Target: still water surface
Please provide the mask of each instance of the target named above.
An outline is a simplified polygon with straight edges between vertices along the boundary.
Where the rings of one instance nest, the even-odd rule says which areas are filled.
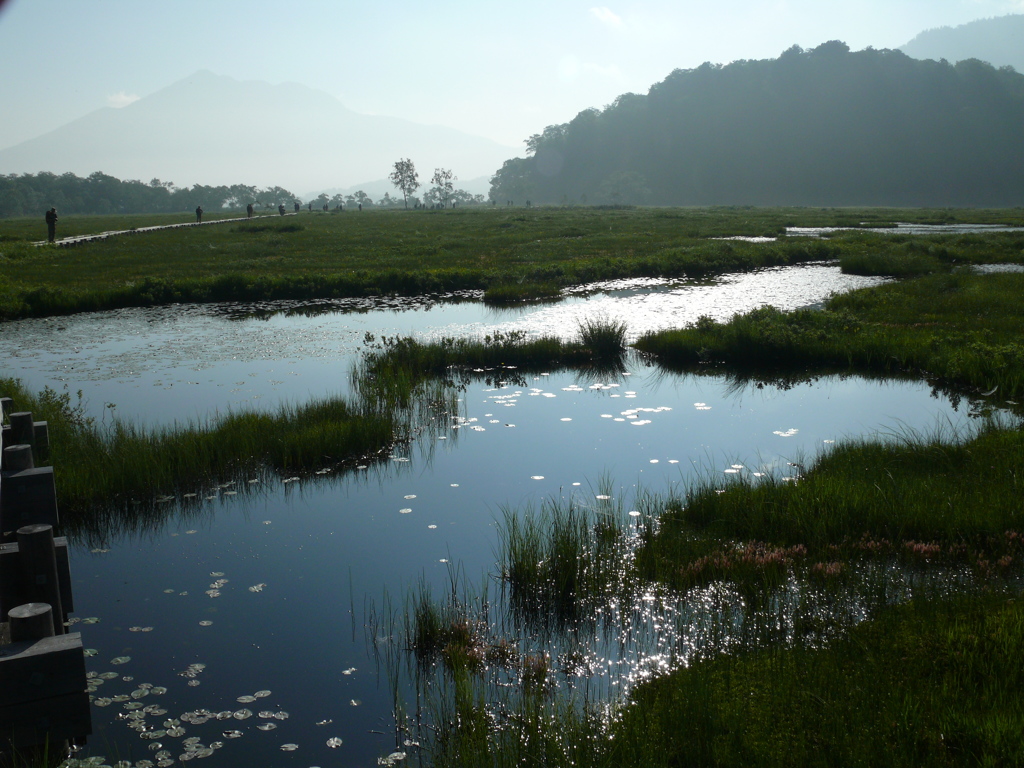
[[[0,375],[18,376],[34,391],[46,386],[83,392],[91,414],[101,419],[115,411],[120,416],[147,422],[207,418],[213,411],[244,407],[269,408],[282,401],[303,402],[312,397],[342,394],[348,386],[348,372],[367,335],[479,336],[499,330],[572,337],[582,316],[602,316],[627,322],[632,338],[650,330],[679,327],[705,314],[721,320],[768,303],[784,310],[820,303],[831,294],[880,283],[885,279],[843,275],[834,264],[814,264],[724,276],[708,281],[636,279],[595,284],[571,290],[561,302],[500,311],[456,295],[437,300],[377,299],[309,303],[274,302],[258,305],[218,304],[132,309],[0,324],[0,344],[8,356],[0,364]]]
[[[804,462],[841,437],[911,429],[964,428],[970,418],[926,384],[831,377],[785,389],[738,385],[716,376],[676,376],[633,359],[625,376],[598,380],[564,372],[530,376],[512,385],[473,383],[464,392],[458,428],[398,450],[390,460],[339,476],[292,482],[271,479],[225,487],[208,499],[186,499],[186,488],[164,506],[166,518],[142,532],[115,533],[75,544],[72,555],[75,602],[91,671],[104,681],[94,693],[94,732],[85,753],[126,760],[189,759],[185,739],[222,743],[208,759],[211,765],[372,765],[398,747],[393,734],[392,692],[369,650],[364,624],[369,606],[401,605],[407,590],[422,578],[443,595],[454,567],[471,582],[482,583],[494,572],[501,507],[525,508],[545,497],[570,497],[592,505],[604,478],[611,478],[613,500],[629,506],[640,488],[659,491],[703,473],[789,471],[790,462]],[[160,421],[341,391],[365,333],[412,333],[425,337],[509,330],[570,334],[577,318],[591,313],[628,320],[632,333],[688,322],[706,314],[721,318],[768,302],[787,308],[818,303],[832,292],[876,281],[840,276],[835,266],[819,265],[726,277],[711,283],[634,281],[591,287],[558,304],[497,313],[477,303],[418,303],[410,307],[360,306],[357,312],[290,314],[291,304],[256,307],[175,307],[23,322],[0,326],[5,344],[17,350],[0,373],[21,376],[33,387],[64,384],[86,390],[92,410],[103,418],[103,403],[116,403],[118,414]],[[600,645],[596,676],[627,681],[694,642],[693,637],[661,637],[654,641]],[[149,740],[132,729],[141,722],[166,733]],[[191,713],[186,722],[164,726],[165,720]]]

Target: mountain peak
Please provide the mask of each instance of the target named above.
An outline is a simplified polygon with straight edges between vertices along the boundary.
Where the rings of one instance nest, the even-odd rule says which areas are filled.
[[[485,138],[468,135],[448,127],[420,125],[396,118],[363,115],[350,110],[331,94],[292,82],[276,84],[252,80],[241,80],[202,69],[120,109],[103,108],[39,138],[0,151],[0,173],[48,171],[86,175],[97,170],[122,178],[172,178],[179,184],[229,184],[243,182],[263,186],[278,185],[296,189],[343,187],[362,180],[385,177],[398,157],[410,157],[422,168],[447,167],[465,179],[493,173],[509,155],[510,149]]]

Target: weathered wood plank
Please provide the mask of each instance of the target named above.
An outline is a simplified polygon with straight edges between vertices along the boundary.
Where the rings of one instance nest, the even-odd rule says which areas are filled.
[[[5,541],[9,541],[17,529],[26,525],[41,523],[58,527],[59,519],[53,467],[42,467],[11,473],[4,473],[0,487],[0,529]]]
[[[83,737],[92,733],[91,715],[88,694],[84,691],[35,701],[0,707],[0,737],[7,739],[15,749],[42,744],[48,740],[52,743],[61,740]]]
[[[0,544],[0,621],[5,621],[10,609],[29,601],[27,593],[22,584],[18,543]],[[71,581],[68,547],[66,537],[55,537],[54,541],[62,608],[65,614],[73,613],[74,609]]]
[[[84,692],[86,688],[85,663],[80,633],[69,633],[32,642],[22,642],[0,647],[0,707],[8,707],[38,700]]]

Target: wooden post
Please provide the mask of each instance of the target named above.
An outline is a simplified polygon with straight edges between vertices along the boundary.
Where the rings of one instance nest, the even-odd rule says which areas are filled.
[[[40,766],[56,766],[67,752],[67,739],[82,739],[91,732],[91,719],[81,634],[66,632],[64,610],[72,610],[70,575],[65,538],[55,541],[52,531],[58,520],[52,468],[35,469],[32,449],[47,451],[48,433],[46,422],[34,423],[30,412],[13,413],[10,398],[0,398],[0,420],[9,413],[8,424],[0,434],[0,614],[7,618],[10,631],[10,644],[0,646],[0,764],[7,765],[6,760]],[[12,529],[17,528],[17,543],[2,543]]]
[[[4,472],[0,484],[0,540],[10,541],[6,534],[26,525],[44,523],[56,527],[59,522],[53,467],[43,467],[14,472]]]
[[[86,690],[86,670],[80,633],[70,633],[59,637],[44,637],[38,640],[17,642],[0,648],[0,740],[6,741],[19,757],[18,765],[45,766],[42,756],[57,757],[51,764],[61,762],[67,738],[82,738],[92,732],[89,699]]]
[[[28,593],[22,569],[22,562],[19,545],[15,542],[0,543],[0,622],[6,622],[8,612],[15,607],[32,600]],[[67,541],[66,537],[55,537],[54,541],[56,556],[58,577],[61,599],[61,608],[64,614],[63,621],[67,621],[67,614],[74,612],[74,604]]]
[[[12,445],[3,447],[2,458],[0,461],[0,470],[7,472],[21,472],[21,471],[34,468],[32,449],[31,445]]]
[[[33,445],[34,435],[33,421],[31,412],[16,412],[9,415],[10,425],[10,432],[7,437],[9,437],[11,446],[20,444]]]
[[[49,448],[48,421],[33,421],[33,445],[36,450],[45,450]]]
[[[11,638],[12,643],[25,642],[31,642],[54,636],[53,608],[47,603],[27,603],[11,609],[9,615]]]
[[[33,603],[48,603],[52,608],[53,635],[64,635],[63,616],[52,525],[36,524],[19,528],[17,532],[18,543],[24,581],[29,599]]]

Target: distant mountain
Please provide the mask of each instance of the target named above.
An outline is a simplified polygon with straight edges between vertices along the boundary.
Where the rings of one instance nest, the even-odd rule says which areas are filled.
[[[900,51],[869,49],[852,53],[844,43],[833,40],[807,52],[795,46],[776,59],[701,66],[691,70],[676,70],[645,95],[625,94],[604,110],[585,110],[567,124],[550,126],[527,142],[530,156],[507,161],[496,176],[493,194],[498,201],[566,202],[649,203],[675,205],[755,205],[1024,206],[1024,75],[973,60],[956,64],[914,60]]]
[[[492,173],[511,150],[490,140],[445,127],[422,125],[396,118],[365,115],[350,110],[329,94],[293,83],[275,85],[252,81],[244,82],[202,71],[120,109],[102,108],[45,135],[0,151],[0,173],[68,172],[85,175],[98,170],[117,177],[148,180],[157,177],[183,185],[199,183],[207,185],[246,183],[260,186],[279,185],[293,190],[346,186],[363,179],[383,179],[398,158],[409,157],[427,179],[435,167],[451,168],[459,177],[471,178]]]
[[[900,48],[905,54],[918,59],[945,59],[953,63],[972,58],[988,62],[997,67],[1011,66],[1024,74],[1024,15],[1018,14],[995,18],[979,20],[955,27],[942,27],[924,31]]]

